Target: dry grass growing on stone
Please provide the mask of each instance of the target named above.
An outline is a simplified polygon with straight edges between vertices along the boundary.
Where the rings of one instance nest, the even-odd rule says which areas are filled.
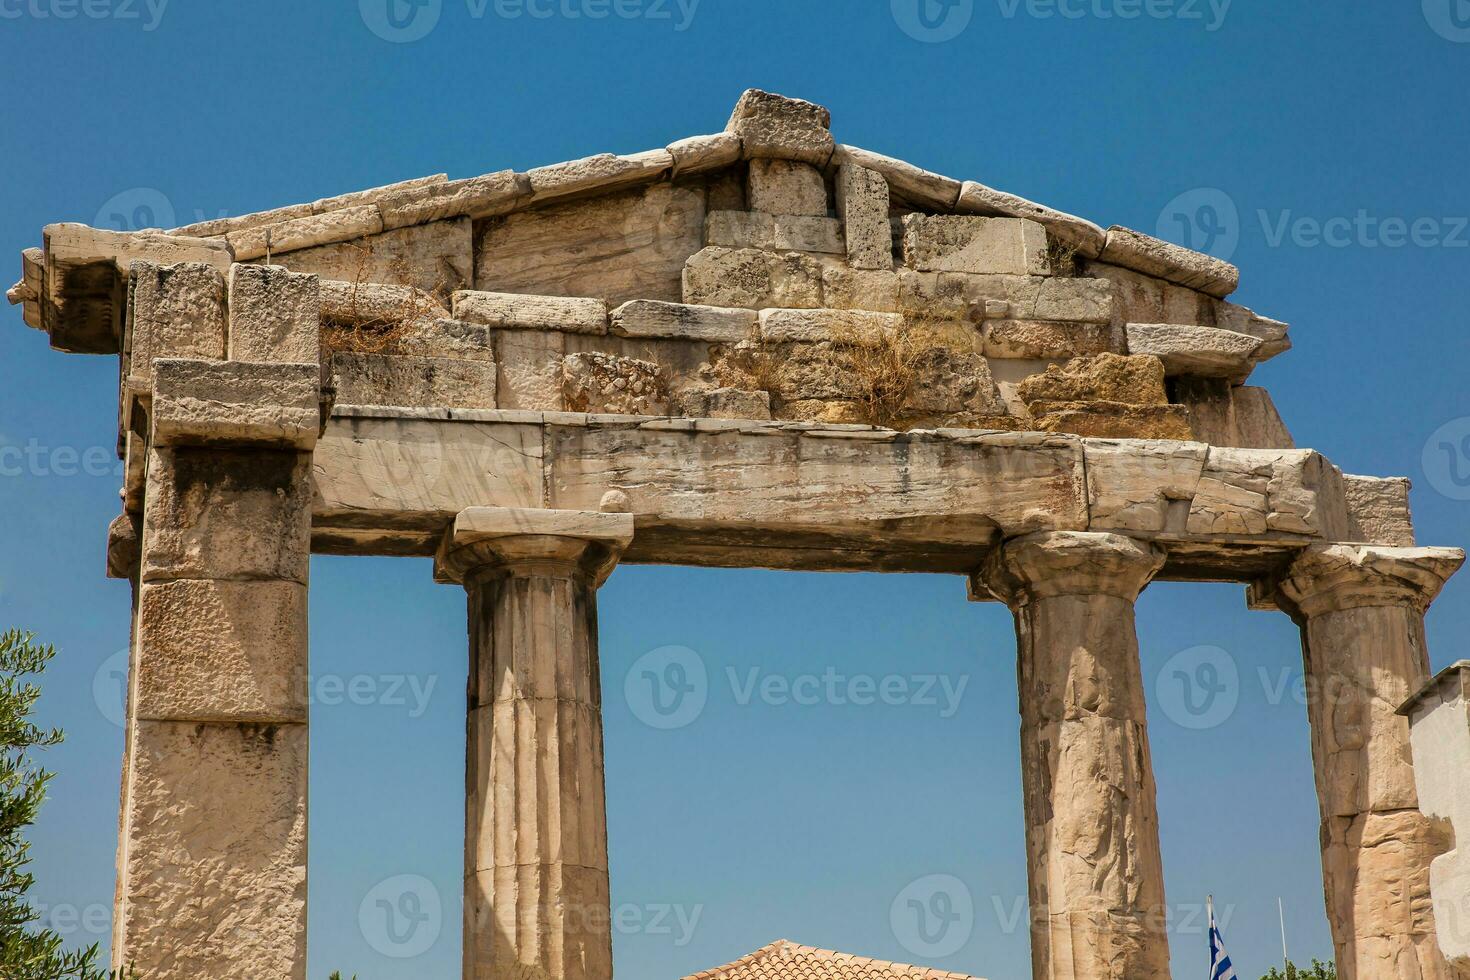
[[[859,412],[865,423],[884,428],[903,428],[905,410],[924,381],[924,365],[936,349],[969,350],[975,348],[971,329],[960,323],[933,324],[906,320],[898,330],[883,332],[876,336],[836,336],[833,340],[841,344],[854,376],[859,394],[856,400]]]
[[[424,290],[414,284],[406,262],[400,259],[391,264],[390,283],[376,283],[369,278],[370,264],[374,249],[372,243],[349,243],[356,251],[357,257],[346,311],[322,319],[322,346],[325,355],[336,352],[390,354],[400,352],[403,337],[411,331],[419,318],[445,315],[442,305],[433,298],[448,290],[443,279],[431,290]],[[370,301],[367,295],[373,286],[393,286],[402,291],[402,297],[385,305],[380,300]]]

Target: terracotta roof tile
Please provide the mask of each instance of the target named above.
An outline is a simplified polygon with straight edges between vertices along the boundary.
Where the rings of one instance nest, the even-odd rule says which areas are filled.
[[[961,974],[894,963],[796,944],[786,940],[779,940],[728,965],[692,975],[683,980],[981,980]]]

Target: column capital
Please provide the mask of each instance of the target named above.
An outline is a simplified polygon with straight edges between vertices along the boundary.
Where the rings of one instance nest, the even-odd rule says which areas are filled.
[[[470,508],[460,512],[445,533],[435,559],[435,578],[442,582],[464,583],[488,570],[510,575],[530,573],[565,575],[586,574],[595,587],[607,579],[634,535],[634,519],[632,514],[525,508]]]
[[[1033,533],[1008,542],[993,552],[985,566],[973,577],[974,587],[1015,608],[1037,599],[1068,595],[1113,595],[1133,602],[1163,565],[1166,553],[1156,545],[1117,534],[1100,532],[1061,531]]]
[[[1315,544],[1299,554],[1277,583],[1280,597],[1309,619],[1321,613],[1373,606],[1410,606],[1422,612],[1438,595],[1445,583],[1463,564],[1466,554],[1459,548],[1399,547],[1350,544]]]

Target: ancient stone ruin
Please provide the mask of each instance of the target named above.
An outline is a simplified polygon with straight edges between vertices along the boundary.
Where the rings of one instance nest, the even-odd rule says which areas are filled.
[[[1231,265],[1124,228],[1099,226],[974,182],[961,182],[833,139],[824,108],[751,90],[722,132],[643,152],[451,181],[443,175],[168,231],[116,232],[51,224],[8,296],[59,350],[119,356],[119,451],[126,462],[122,512],[109,533],[108,573],[132,582],[135,604],[113,955],[157,980],[304,978],[306,958],[308,554],[436,555],[438,577],[467,591],[470,646],[464,976],[607,980],[612,970],[595,593],[618,562],[963,574],[975,600],[1007,602],[1017,624],[1034,975],[1040,980],[1143,980],[1168,976],[1164,882],[1133,603],[1152,579],[1244,582],[1253,608],[1285,611],[1303,629],[1328,911],[1344,980],[1470,976],[1470,948],[1437,937],[1430,864],[1454,845],[1445,820],[1421,812],[1403,702],[1429,679],[1422,617],[1464,553],[1415,545],[1405,480],[1345,475],[1319,452],[1296,448],[1265,390],[1245,384],[1255,365],[1288,350],[1287,326],[1227,301],[1239,278]]]

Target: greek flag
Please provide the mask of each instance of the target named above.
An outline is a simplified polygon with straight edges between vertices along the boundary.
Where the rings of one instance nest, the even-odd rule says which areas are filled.
[[[1207,898],[1209,927],[1210,965],[1209,980],[1237,980],[1237,975],[1223,946],[1223,940],[1216,922],[1212,897]]]

